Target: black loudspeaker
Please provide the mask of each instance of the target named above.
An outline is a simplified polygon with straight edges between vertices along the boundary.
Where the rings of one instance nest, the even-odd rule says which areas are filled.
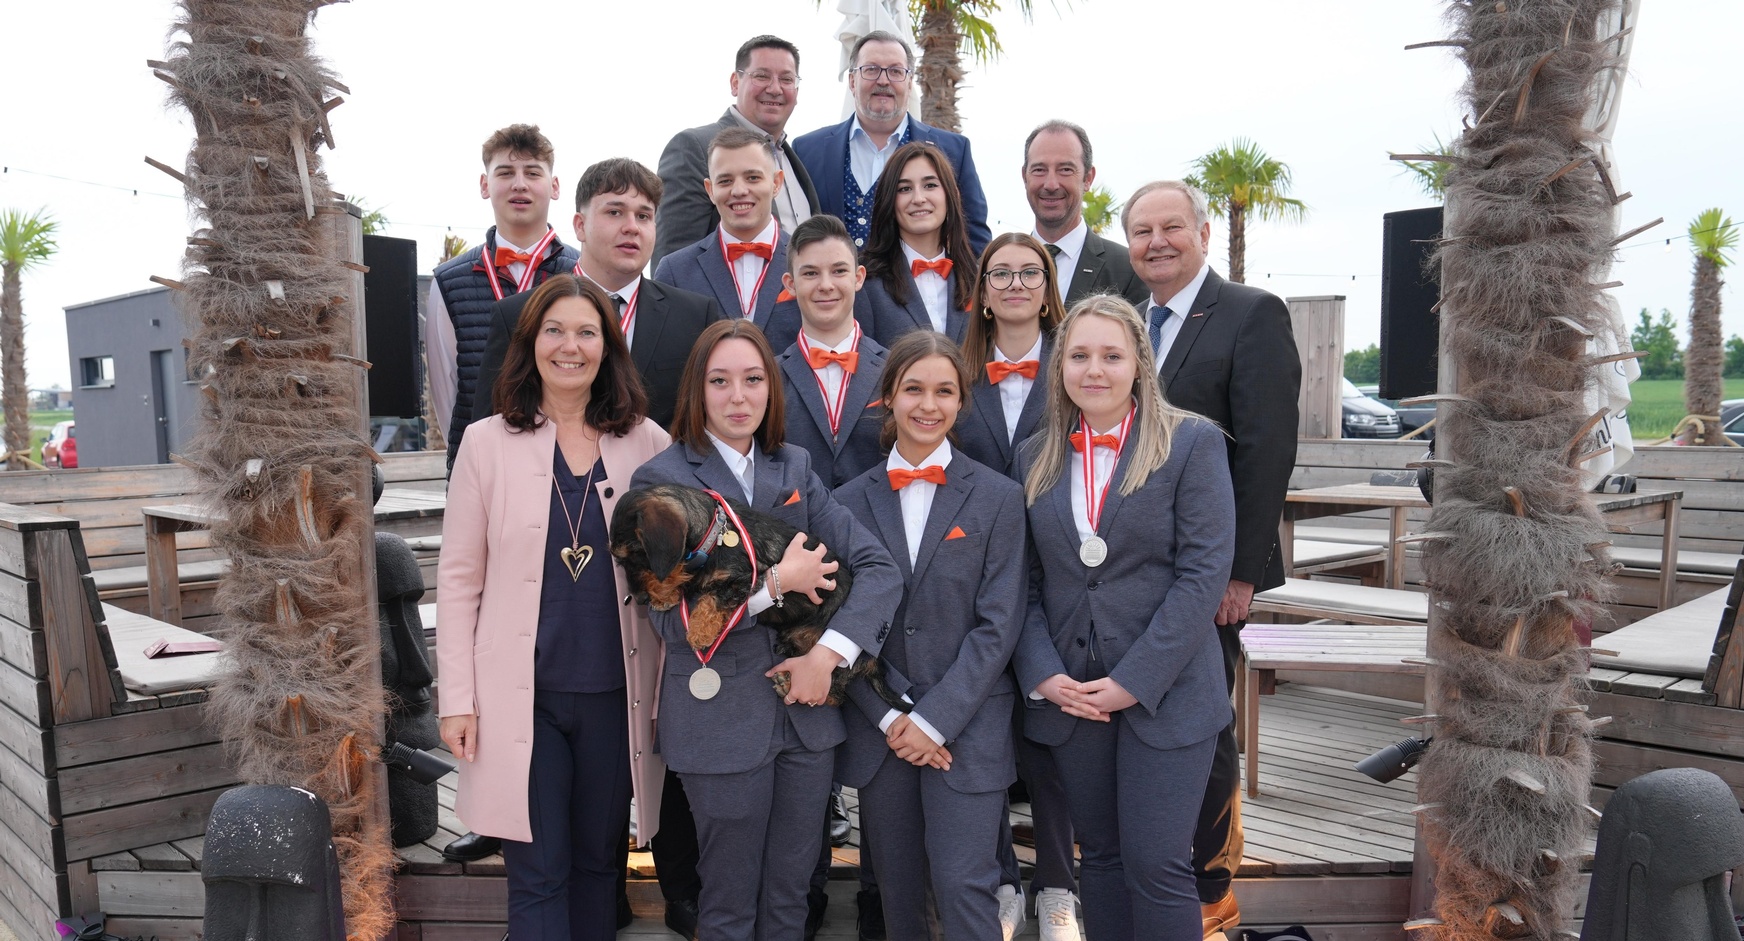
[[[1436,392],[1439,317],[1433,310],[1439,299],[1439,285],[1426,266],[1442,228],[1442,207],[1385,213],[1384,220],[1381,297],[1380,396],[1397,400]]]
[[[368,355],[372,366],[367,375],[371,415],[418,419],[423,413],[422,400],[423,376],[420,364],[420,334],[418,323],[416,241],[365,234],[363,238],[363,259],[369,270],[365,277],[365,303]]]

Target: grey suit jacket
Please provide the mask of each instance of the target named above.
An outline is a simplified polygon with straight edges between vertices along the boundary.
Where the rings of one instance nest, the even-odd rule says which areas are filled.
[[[1027,510],[1033,557],[1028,616],[1013,662],[1026,706],[1025,736],[1046,745],[1064,744],[1079,721],[1048,700],[1027,697],[1048,677],[1062,673],[1082,681],[1104,672],[1139,700],[1124,715],[1142,742],[1161,750],[1199,743],[1230,723],[1232,714],[1223,675],[1222,654],[1213,619],[1228,581],[1236,523],[1222,432],[1210,423],[1194,417],[1180,424],[1167,462],[1129,497],[1118,492],[1132,453],[1123,454],[1108,491],[1097,532],[1109,543],[1105,564],[1089,569],[1078,560],[1080,543],[1072,507],[1070,469]]]
[[[886,411],[877,397],[887,350],[869,337],[861,336],[858,367],[849,380],[836,435],[831,435],[825,401],[810,363],[797,341],[783,350],[778,358],[786,400],[786,442],[804,448],[810,455],[812,469],[828,488],[837,488],[884,461],[886,452],[880,447],[879,438]]]
[[[1101,237],[1093,232],[1088,232],[1064,303],[1070,308],[1083,298],[1092,294],[1109,293],[1120,295],[1139,308],[1142,313],[1151,293],[1149,288],[1138,278],[1131,265],[1128,247],[1122,243]]]
[[[1014,548],[1023,544],[1025,524],[1022,489],[1016,483],[958,451],[947,468],[947,482],[936,490],[914,567],[909,565],[907,536],[900,501],[882,465],[865,472],[838,491],[837,497],[866,527],[877,533],[903,573],[906,589],[880,656],[903,679],[916,712],[944,736],[954,759],[943,779],[960,793],[979,793],[1005,789],[1015,778],[1015,758],[1010,719],[1015,689],[1006,668],[1021,632],[1027,604],[1027,563]],[[897,761],[877,726],[889,707],[859,680],[850,691],[857,708],[844,710],[849,735],[838,760],[837,779],[858,788],[869,782],[885,760]]]
[[[733,116],[730,106],[716,122],[680,131],[672,137],[661,155],[657,168],[664,190],[656,215],[657,234],[652,262],[657,266],[664,256],[707,235],[718,224],[719,216],[702,183],[708,175],[707,146],[714,136],[726,128],[745,126]],[[809,173],[787,141],[780,145],[808,201],[808,214],[817,214],[819,201]]]
[[[1018,456],[1019,447],[1036,432],[1046,403],[1048,390],[1047,368],[1053,354],[1053,336],[1043,332],[1038,373],[1021,410],[1015,436],[1008,436],[1000,391],[988,382],[985,364],[977,366],[969,393],[970,409],[960,415],[955,428],[959,450],[981,463],[993,468],[1019,483],[1023,481]]]
[[[650,613],[666,649],[658,716],[658,746],[669,767],[681,773],[737,773],[760,767],[780,744],[779,723],[790,720],[807,750],[821,751],[835,747],[846,737],[839,707],[784,704],[764,674],[779,661],[774,651],[775,633],[748,616],[729,633],[709,662],[722,676],[722,690],[711,700],[699,701],[689,693],[688,679],[702,664],[688,643],[679,609]],[[901,592],[901,575],[884,547],[844,509],[811,471],[805,450],[786,445],[770,456],[754,449],[755,480],[753,508],[780,519],[823,541],[854,574],[853,588],[829,625],[875,657],[885,639]],[[730,498],[742,497],[744,490],[712,444],[705,453],[678,441],[640,467],[631,479],[632,488],[668,482],[717,491]]]
[[[905,283],[907,304],[898,304],[882,280],[868,277],[855,302],[855,316],[865,333],[887,348],[903,334],[915,329],[933,329],[933,323],[920,296],[909,270],[899,268],[895,275]],[[968,312],[946,309],[946,333],[954,342],[961,343],[966,331]],[[956,274],[947,279],[947,300],[954,289]]]
[[[722,250],[717,228],[695,242],[668,255],[659,262],[654,279],[682,289],[714,298],[729,318],[741,317],[743,311],[733,273]],[[756,296],[752,319],[764,331],[773,351],[783,350],[797,338],[801,325],[797,302],[781,299],[783,289],[781,276],[788,268],[787,252],[789,233],[778,229],[777,242],[767,268],[767,273]]]

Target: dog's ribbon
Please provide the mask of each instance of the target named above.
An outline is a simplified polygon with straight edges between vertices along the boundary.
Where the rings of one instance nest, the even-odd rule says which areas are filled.
[[[754,546],[748,531],[724,497],[718,491],[706,490],[707,494],[724,510],[739,536],[750,563],[753,590],[758,583],[758,564]],[[732,614],[726,625],[706,653],[700,650],[695,651],[700,662],[706,667],[727,635],[742,619],[747,610],[749,598],[746,598]],[[688,602],[681,595],[680,600],[681,617],[687,629],[689,625]]]

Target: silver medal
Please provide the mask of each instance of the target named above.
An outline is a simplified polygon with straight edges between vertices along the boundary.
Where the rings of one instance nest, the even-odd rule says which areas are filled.
[[[1099,536],[1093,535],[1081,543],[1079,556],[1082,563],[1087,567],[1094,568],[1100,566],[1107,559],[1108,549],[1106,542]]]
[[[694,697],[699,700],[709,700],[716,696],[720,690],[722,683],[720,673],[705,665],[692,674],[689,681],[689,690]]]

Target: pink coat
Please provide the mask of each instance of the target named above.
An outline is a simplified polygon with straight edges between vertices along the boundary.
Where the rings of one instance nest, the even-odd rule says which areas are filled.
[[[550,423],[529,433],[511,433],[500,415],[469,425],[449,485],[438,574],[438,652],[441,716],[477,714],[479,729],[475,763],[461,762],[456,813],[473,832],[519,841],[532,839],[527,804],[532,732],[534,656],[556,436]],[[615,570],[629,705],[629,743],[637,832],[644,842],[656,832],[665,767],[652,745],[663,649],[643,606],[631,604],[624,574],[605,547],[597,547],[595,563],[610,562]],[[608,523],[636,468],[669,445],[669,435],[654,422],[645,420],[622,437],[602,436],[599,446],[607,478],[594,484]]]

